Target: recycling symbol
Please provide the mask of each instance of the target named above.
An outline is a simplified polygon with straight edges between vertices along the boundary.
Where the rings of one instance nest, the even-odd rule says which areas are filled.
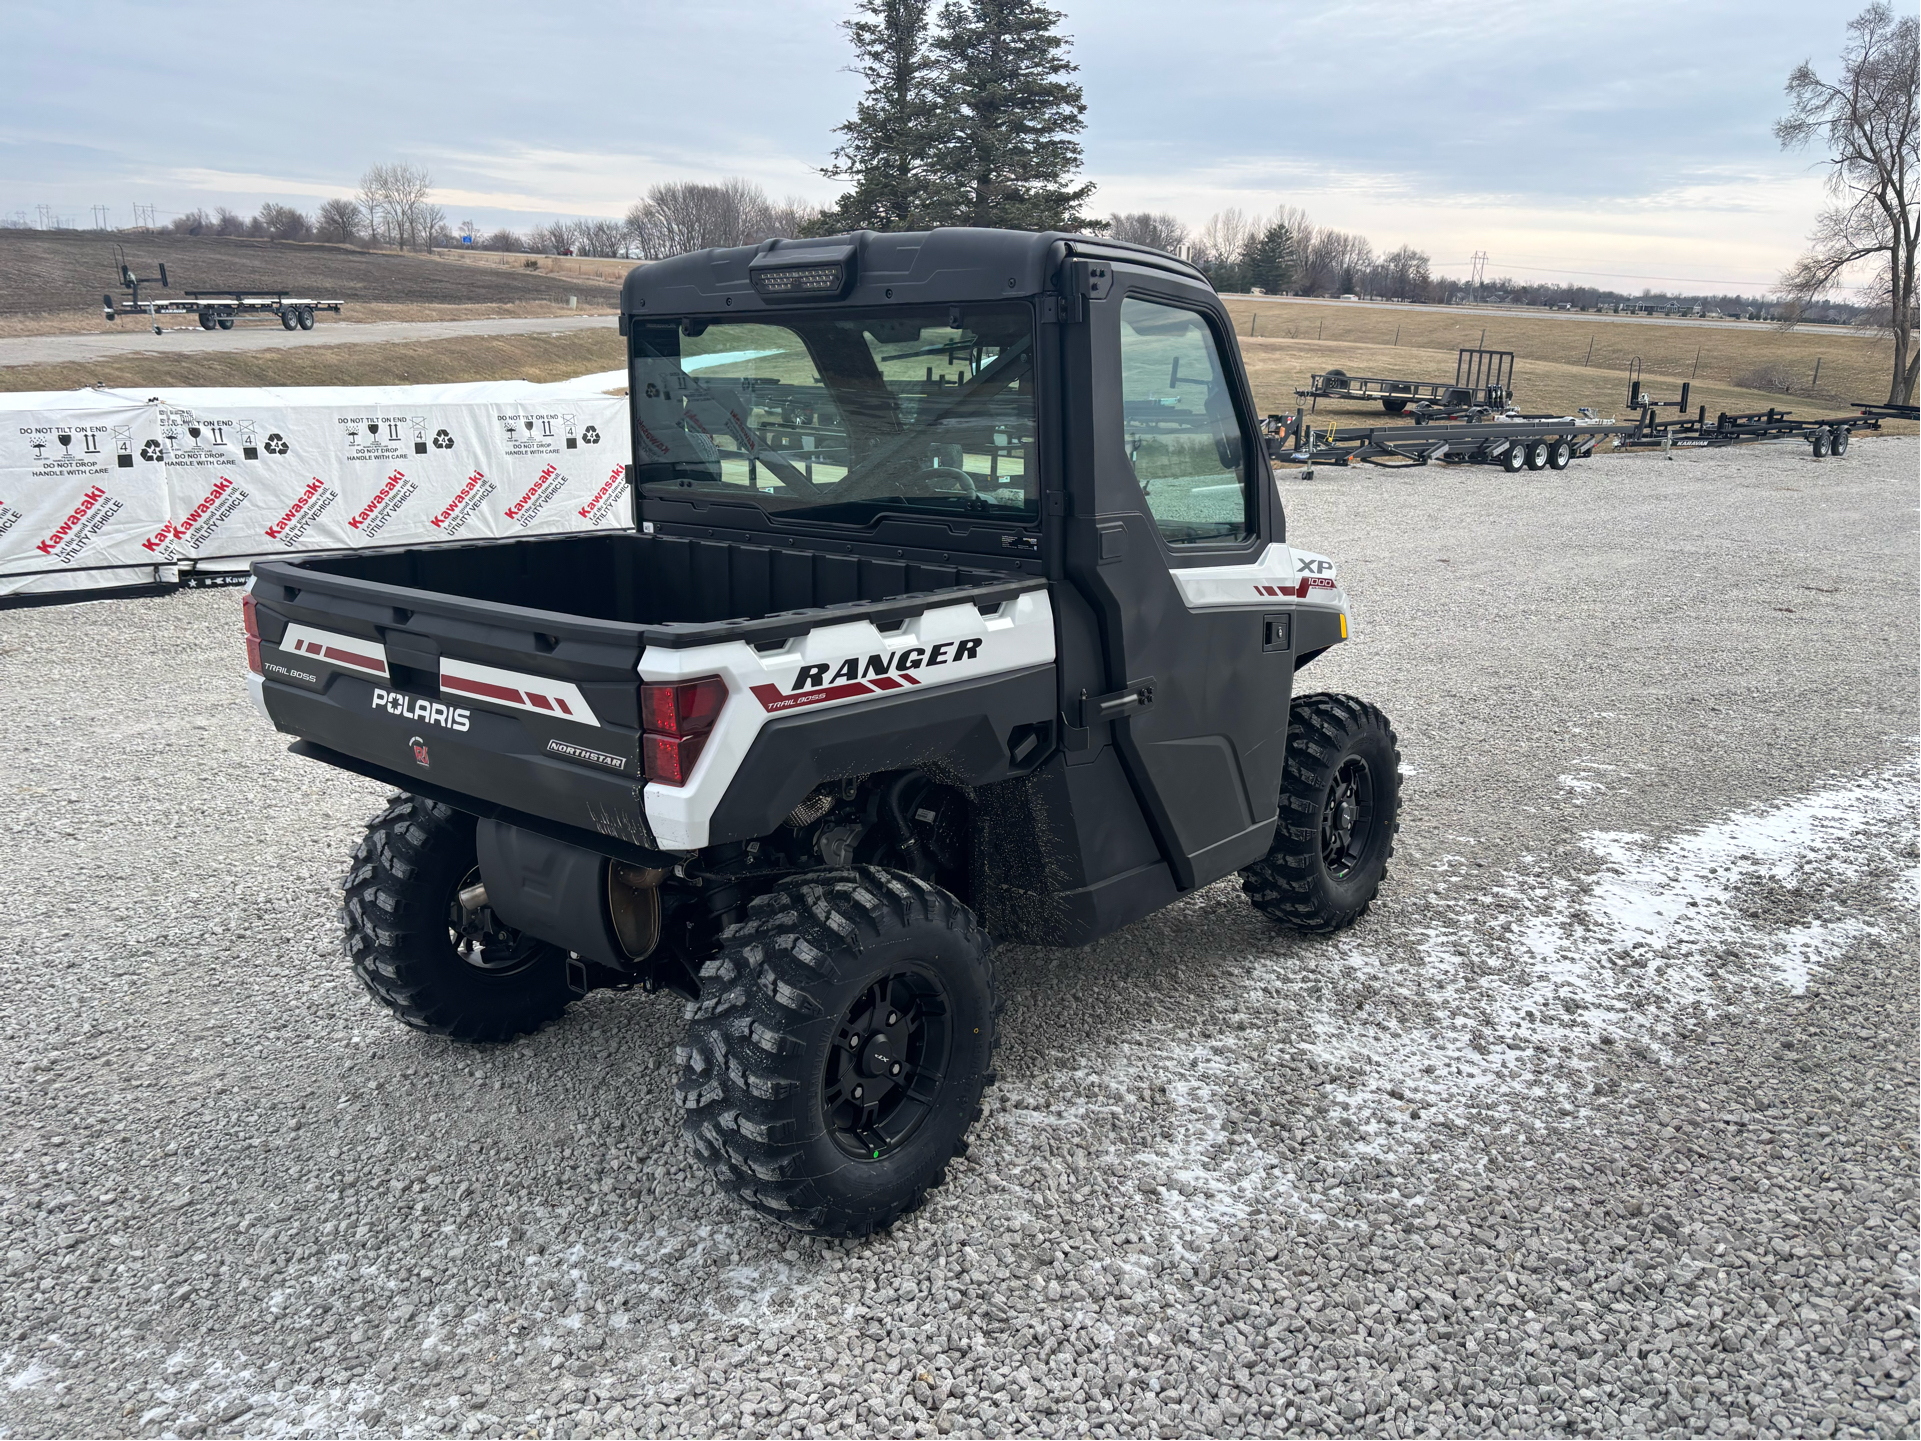
[[[143,460],[150,462],[156,462],[163,459],[164,452],[160,442],[155,439],[150,439],[141,446],[140,455]]]
[[[598,444],[600,437],[597,427],[589,425],[581,432],[581,441],[586,444]]]
[[[454,447],[454,439],[447,429],[438,429],[431,442],[435,449],[449,450]]]
[[[284,455],[288,453],[289,447],[288,443],[283,436],[278,433],[270,433],[264,443],[264,448],[270,455]]]

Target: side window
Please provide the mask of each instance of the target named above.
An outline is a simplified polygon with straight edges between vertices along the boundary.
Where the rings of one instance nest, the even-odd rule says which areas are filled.
[[[1163,538],[1171,544],[1221,543],[1242,540],[1252,533],[1243,440],[1226,374],[1213,334],[1202,316],[1190,310],[1127,296],[1121,307],[1121,358],[1125,449]]]

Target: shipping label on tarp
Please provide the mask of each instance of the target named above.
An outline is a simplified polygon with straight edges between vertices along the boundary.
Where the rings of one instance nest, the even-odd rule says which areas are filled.
[[[0,417],[0,594],[47,588],[34,577],[85,573],[101,587],[154,580],[174,559],[168,523],[167,475],[152,407],[132,404],[9,412]]]
[[[632,509],[626,504],[624,403],[617,398],[581,397],[559,401],[376,406],[292,406],[271,401],[219,413],[162,405],[161,428],[174,504],[173,541],[181,557],[202,560],[490,538],[627,525]]]

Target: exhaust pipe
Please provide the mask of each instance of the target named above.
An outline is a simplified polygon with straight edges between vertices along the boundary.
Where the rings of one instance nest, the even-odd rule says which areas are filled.
[[[646,958],[658,944],[661,926],[659,886],[666,874],[663,869],[638,867],[612,860],[607,866],[607,902],[609,915],[615,935],[629,959],[638,961]]]

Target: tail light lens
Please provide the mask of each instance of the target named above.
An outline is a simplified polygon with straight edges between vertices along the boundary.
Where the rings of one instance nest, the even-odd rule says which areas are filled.
[[[242,596],[243,627],[245,632],[248,668],[253,674],[264,675],[260,650],[261,642],[255,598],[249,593]]]
[[[642,752],[643,770],[649,781],[676,786],[685,785],[726,701],[728,692],[724,679],[716,676],[672,683],[648,683],[641,686]]]

